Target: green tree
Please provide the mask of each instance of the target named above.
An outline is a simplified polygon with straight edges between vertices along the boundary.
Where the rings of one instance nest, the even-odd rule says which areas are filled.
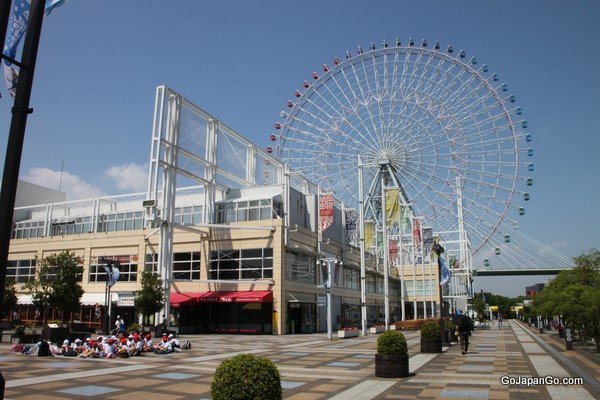
[[[81,283],[83,270],[81,257],[76,256],[74,252],[65,251],[49,256],[41,262],[49,267],[54,273],[53,279],[51,300],[56,311],[58,311],[62,318],[68,313],[76,312],[81,308],[80,300],[84,292]]]
[[[16,294],[16,290],[15,283],[14,279],[7,279],[3,297],[2,302],[0,306],[0,317],[4,318],[10,315],[11,310],[15,309],[18,301]]]
[[[42,265],[36,270],[36,277],[25,284],[24,287],[32,297],[32,302],[36,309],[41,310],[43,326],[46,324],[47,311],[52,307],[52,271],[50,267]]]
[[[533,310],[537,315],[549,316],[562,315],[565,322],[581,333],[584,338],[589,337],[594,338],[598,352],[600,352],[600,251],[593,249],[588,253],[574,258],[576,267],[571,270],[561,271],[533,300]]]
[[[476,312],[478,317],[483,317],[485,310],[485,304],[483,301],[480,296],[473,298],[472,305],[472,309]]]
[[[80,299],[84,292],[80,282],[83,271],[81,264],[81,259],[72,252],[66,250],[60,253],[52,255],[38,261],[39,267],[34,280],[30,281],[24,286],[31,296],[33,305],[38,309],[42,311],[42,320],[44,325],[46,322],[47,311],[53,306],[62,320],[66,313],[76,311],[80,308]]]
[[[135,293],[134,304],[136,311],[143,316],[143,324],[148,325],[150,315],[157,313],[162,309],[164,300],[163,287],[163,282],[159,275],[149,271],[142,272],[141,289]]]

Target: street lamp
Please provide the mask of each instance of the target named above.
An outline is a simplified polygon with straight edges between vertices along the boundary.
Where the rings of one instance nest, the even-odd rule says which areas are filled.
[[[341,266],[343,265],[342,261],[335,258],[323,258],[317,261],[317,265],[321,267],[327,266],[327,279],[325,285],[326,292],[327,310],[327,336],[328,340],[332,340],[332,333],[333,329],[332,324],[332,297],[331,288],[332,276],[336,273],[332,273],[332,266],[337,265]]]

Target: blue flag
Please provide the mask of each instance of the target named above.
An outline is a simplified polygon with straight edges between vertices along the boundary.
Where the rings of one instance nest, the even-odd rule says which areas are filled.
[[[440,266],[441,273],[440,280],[440,285],[444,284],[450,280],[451,273],[448,267],[447,261],[443,258],[442,254],[438,254],[438,262]]]
[[[13,13],[9,22],[6,40],[4,46],[3,53],[13,59],[15,59],[18,46],[27,29],[30,7],[30,0],[14,0],[14,6]],[[9,92],[13,98],[15,97],[18,75],[18,71],[13,67],[11,62],[4,60],[4,73],[5,79]],[[67,0],[46,0],[45,5],[45,15],[50,14],[53,9],[63,4]]]

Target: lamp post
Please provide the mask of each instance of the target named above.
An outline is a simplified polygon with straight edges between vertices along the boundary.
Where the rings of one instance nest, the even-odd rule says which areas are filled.
[[[342,266],[342,261],[335,258],[323,258],[318,261],[318,264],[322,267],[327,266],[327,279],[324,286],[326,291],[327,313],[327,336],[328,340],[332,340],[333,333],[332,312],[332,277],[336,274],[332,270],[333,266],[338,265]]]

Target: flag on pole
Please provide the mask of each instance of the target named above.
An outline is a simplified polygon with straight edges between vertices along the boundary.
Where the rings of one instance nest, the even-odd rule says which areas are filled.
[[[438,257],[438,263],[440,266],[441,275],[440,278],[440,285],[443,285],[450,280],[451,273],[447,263],[442,254],[441,253]]]
[[[345,212],[346,244],[350,245],[357,246],[358,242],[357,231],[357,225],[358,217],[357,212],[353,209],[346,209]]]
[[[111,268],[112,271],[110,279],[109,287],[112,287],[118,280],[120,276],[120,271],[117,267],[121,264],[117,261],[114,261]]]
[[[334,200],[333,195],[321,195],[319,201],[319,216],[320,220],[319,229],[319,233],[323,232],[333,223],[334,209]]]
[[[14,4],[13,13],[9,22],[6,40],[4,44],[3,53],[9,57],[15,59],[19,43],[25,34],[27,29],[31,0],[14,0]],[[4,76],[9,92],[14,99],[15,96],[18,76],[18,72],[12,65],[10,61],[4,59]],[[63,4],[67,0],[46,0],[45,5],[45,15],[49,15],[53,9]]]

